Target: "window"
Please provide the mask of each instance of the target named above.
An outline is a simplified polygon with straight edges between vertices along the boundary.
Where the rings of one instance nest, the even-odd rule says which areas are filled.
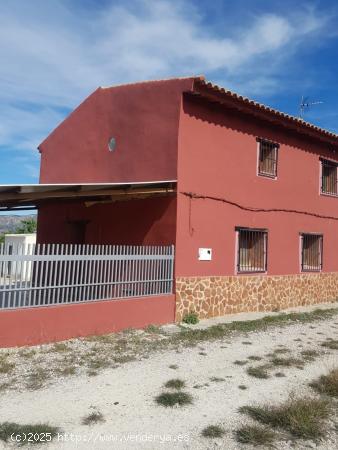
[[[322,257],[323,237],[322,235],[314,234],[301,234],[301,270],[306,272],[311,271],[320,271],[322,268]]]
[[[326,160],[322,160],[321,162],[322,166],[322,175],[321,192],[327,194],[333,195],[337,195],[338,194],[337,189],[337,166],[338,164],[334,162]]]
[[[237,228],[236,230],[238,234],[238,244],[237,267],[237,272],[265,272],[267,267],[267,230],[262,230],[243,228]]]
[[[277,177],[277,167],[278,151],[279,145],[275,143],[265,140],[258,138],[259,146],[258,174],[262,176],[273,178]]]

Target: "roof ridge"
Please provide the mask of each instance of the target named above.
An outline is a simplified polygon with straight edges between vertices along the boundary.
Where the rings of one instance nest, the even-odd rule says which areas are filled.
[[[144,84],[162,82],[180,80],[188,80],[190,79],[196,81],[206,81],[206,77],[202,74],[200,75],[185,76],[179,77],[171,77],[160,79],[155,79],[147,80],[132,82],[118,84],[114,85],[106,86],[101,86],[98,88],[104,89],[108,89],[117,87],[128,86]]]

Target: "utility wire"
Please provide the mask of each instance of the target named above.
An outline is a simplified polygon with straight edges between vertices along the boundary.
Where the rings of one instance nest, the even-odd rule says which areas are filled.
[[[269,209],[246,206],[242,205],[238,203],[225,198],[223,198],[195,193],[191,192],[187,192],[181,191],[180,194],[184,195],[192,199],[205,199],[225,203],[236,207],[242,210],[254,212],[268,213],[272,212],[291,213],[305,215],[323,219],[326,219],[338,221],[338,217],[332,216],[328,216],[306,211],[296,210],[292,209],[274,208]]]

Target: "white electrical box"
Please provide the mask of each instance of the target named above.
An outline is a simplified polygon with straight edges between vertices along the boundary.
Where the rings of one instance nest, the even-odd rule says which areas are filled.
[[[203,261],[208,261],[212,260],[212,249],[210,248],[199,248],[198,255],[198,260]]]

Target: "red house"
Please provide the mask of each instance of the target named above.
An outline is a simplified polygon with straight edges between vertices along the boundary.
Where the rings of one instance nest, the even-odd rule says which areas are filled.
[[[246,311],[273,311],[295,306],[335,301],[338,294],[338,208],[337,167],[338,136],[330,132],[211,84],[202,77],[191,77],[98,88],[38,146],[41,156],[40,184],[148,183],[153,182],[170,183],[172,189],[157,197],[108,199],[89,202],[74,198],[38,204],[38,242],[43,243],[146,245],[175,245],[174,296],[168,296],[173,307],[162,321],[180,321],[186,313],[194,310],[202,318]],[[148,323],[153,322],[148,306],[149,318]]]

